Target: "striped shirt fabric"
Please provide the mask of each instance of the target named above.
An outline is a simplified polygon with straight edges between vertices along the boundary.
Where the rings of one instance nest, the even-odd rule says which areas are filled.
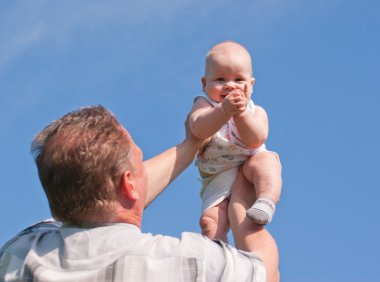
[[[26,229],[18,234],[0,249],[0,281],[61,281],[65,282],[84,281],[139,281],[179,281],[265,281],[265,270],[263,262],[259,257],[252,253],[240,251],[220,241],[213,241],[199,234],[184,232],[180,238],[142,233],[137,226],[124,223],[109,224],[92,228],[81,228],[63,225],[57,221],[52,220],[42,222]]]

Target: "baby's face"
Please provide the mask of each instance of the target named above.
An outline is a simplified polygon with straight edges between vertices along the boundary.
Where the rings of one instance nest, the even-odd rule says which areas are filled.
[[[233,50],[222,50],[213,53],[207,61],[206,74],[202,79],[203,89],[207,94],[210,99],[216,102],[220,102],[229,94],[237,89],[243,92],[246,84],[247,86],[246,93],[251,93],[254,80],[252,76],[251,61],[249,55],[242,52],[236,52]]]

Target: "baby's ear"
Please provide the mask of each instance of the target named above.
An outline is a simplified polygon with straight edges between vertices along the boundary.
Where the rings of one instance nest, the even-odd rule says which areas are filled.
[[[255,78],[253,76],[251,80],[251,85],[253,86],[255,82]]]
[[[202,91],[205,92],[206,81],[206,77],[204,75],[201,80],[202,82]]]

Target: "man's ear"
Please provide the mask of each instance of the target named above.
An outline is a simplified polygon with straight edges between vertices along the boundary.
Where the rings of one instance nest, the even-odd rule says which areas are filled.
[[[134,177],[132,173],[128,170],[122,174],[122,175],[120,183],[120,190],[123,195],[129,199],[133,201],[136,201],[138,198],[139,200],[139,194],[137,190],[136,189],[134,181],[133,182]]]
[[[204,75],[201,80],[202,82],[202,91],[205,92],[206,82],[206,78]]]

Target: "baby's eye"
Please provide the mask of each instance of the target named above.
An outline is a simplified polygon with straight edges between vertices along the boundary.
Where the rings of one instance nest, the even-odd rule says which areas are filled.
[[[236,78],[235,81],[238,82],[243,82],[246,81],[242,78]]]
[[[216,81],[220,81],[220,82],[224,81],[224,78],[220,77],[216,79]]]

